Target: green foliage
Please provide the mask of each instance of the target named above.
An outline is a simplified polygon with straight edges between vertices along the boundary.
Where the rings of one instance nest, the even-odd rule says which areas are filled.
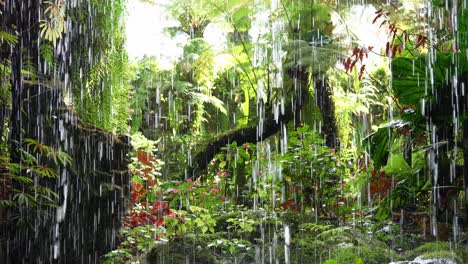
[[[333,44],[330,13],[343,11],[337,6],[308,1],[282,1],[272,10],[268,1],[265,6],[242,0],[199,1],[184,0],[170,2],[167,7],[180,24],[167,30],[173,34],[187,33],[189,40],[183,48],[183,55],[170,71],[159,67],[155,58],[145,58],[131,66],[131,73],[125,76],[126,60],[119,60],[121,40],[112,42],[119,33],[117,25],[98,18],[104,37],[96,37],[101,56],[85,71],[84,100],[76,99],[77,106],[86,120],[106,128],[121,127],[124,132],[127,119],[124,109],[130,108],[133,147],[131,171],[134,175],[130,218],[137,224],[126,225],[121,246],[109,256],[126,262],[141,259],[141,254],[156,255],[156,261],[164,262],[165,255],[173,261],[197,261],[203,256],[205,262],[218,262],[235,257],[237,262],[242,263],[241,258],[251,259],[254,246],[272,249],[273,258],[282,255],[285,226],[291,229],[290,254],[295,261],[300,258],[328,263],[386,263],[399,257],[385,244],[398,245],[400,225],[393,225],[390,234],[374,231],[383,226],[395,208],[402,209],[417,204],[416,214],[428,210],[431,186],[426,157],[430,146],[425,133],[428,109],[434,112],[433,121],[440,127],[447,123],[447,113],[438,111],[445,101],[431,92],[447,92],[451,72],[464,67],[458,55],[440,51],[435,57],[423,57],[426,46],[412,52],[414,43],[409,42],[401,57],[392,60],[391,74],[384,67],[364,75],[355,70],[348,75],[333,68],[345,52]],[[309,85],[318,73],[325,73],[332,88],[341,145],[339,150],[326,147],[321,133],[301,123],[302,113],[296,112],[295,125],[286,126],[287,144],[276,136],[257,143],[229,142],[211,162],[207,173],[197,178],[183,171],[192,161],[193,154],[226,130],[258,124],[262,111],[280,102],[289,107],[299,89],[314,91]],[[219,23],[228,33],[228,50],[216,50],[202,37],[209,23]],[[268,25],[264,33],[253,36],[252,25],[260,20],[263,14]],[[119,93],[107,87],[131,79],[131,87],[122,85]],[[272,23],[284,24],[288,29],[275,36]],[[108,115],[122,104],[120,123],[112,120],[118,116]],[[109,11],[102,4],[93,1],[98,14]],[[260,64],[256,59],[260,48],[267,61]],[[283,78],[281,88],[272,80],[278,74]],[[270,60],[277,51],[282,67]],[[147,222],[141,217],[150,214],[158,219]],[[321,119],[315,116],[307,122],[310,126]],[[155,211],[157,202],[167,207]],[[461,161],[461,157],[451,152],[454,158]],[[270,118],[268,110],[262,121]],[[436,251],[445,256],[448,250]],[[119,79],[109,76],[115,71]],[[369,204],[361,201],[367,195]],[[403,44],[399,38],[394,44]]]
[[[147,138],[140,132],[135,132],[137,133],[132,134],[130,143],[134,151],[142,150],[141,151],[151,152],[151,153],[156,151],[156,146],[157,142],[153,140],[151,140]],[[136,157],[133,158],[136,159]]]
[[[8,107],[12,105],[11,98],[11,83],[10,79],[11,75],[11,61],[7,60],[3,60],[5,61],[0,61],[0,104],[5,106],[5,107],[9,106]],[[5,120],[5,127],[7,127],[7,120]],[[7,142],[7,140],[2,140],[3,144]],[[2,135],[2,137],[6,136],[7,135]],[[1,132],[3,132],[7,131],[5,130]]]
[[[104,255],[104,263],[114,264],[115,263],[128,263],[129,260],[134,259],[135,252],[148,252],[152,248],[158,244],[156,238],[162,233],[162,229],[155,227],[152,225],[146,225],[137,227],[131,229],[125,228],[121,230],[121,236],[125,237],[125,240],[120,244],[118,248]]]
[[[459,35],[457,45],[458,43],[458,48],[460,51],[465,50],[468,46],[468,11],[465,7],[463,10],[462,8],[462,12],[459,12],[457,17],[458,27],[458,31]]]
[[[392,83],[392,87],[395,95],[401,104],[411,106],[416,109],[420,110],[421,100],[423,99],[428,100],[431,93],[432,92],[425,87],[439,87],[444,82],[445,76],[445,68],[447,68],[447,62],[449,62],[449,58],[443,55],[439,55],[436,64],[433,69],[433,79],[427,78],[426,71],[426,58],[422,57],[416,59],[402,58],[397,58],[392,62],[393,68],[393,75],[395,77]]]
[[[372,249],[368,247],[343,247],[337,249],[334,254],[334,258],[336,259],[338,263],[351,263],[356,264],[373,263],[375,264],[389,262],[387,256],[383,256],[381,252],[377,252]]]
[[[83,33],[72,34],[72,55],[70,68],[71,74],[72,93],[73,97],[70,104],[78,113],[82,121],[115,133],[126,133],[128,129],[128,121],[130,117],[130,74],[128,60],[124,45],[125,41],[125,33],[121,18],[124,16],[124,1],[116,0],[109,3],[95,0],[89,0],[89,7],[92,11],[93,20],[87,19],[88,13],[88,5],[67,6],[67,15],[73,22],[75,28],[81,28]],[[100,33],[83,36],[89,32],[98,32]]]
[[[165,217],[164,223],[165,225],[165,236],[169,238],[173,236],[183,237],[189,234],[195,234],[199,232],[203,234],[209,232],[214,234],[216,222],[211,213],[208,209],[200,207],[194,206],[190,206],[190,211],[179,210],[178,213],[184,215],[185,217],[182,222],[176,218],[169,216]]]
[[[252,225],[256,222],[252,219],[247,218],[249,217],[244,217],[242,218],[230,218],[226,220],[229,223],[231,223],[229,227],[227,228],[229,229],[231,228],[237,230],[235,231],[242,230],[248,232],[252,232],[254,229],[254,225]]]
[[[41,58],[48,63],[53,65],[54,63],[55,65],[54,51],[54,47],[51,45],[43,43],[42,45],[41,43],[40,50]]]
[[[330,225],[326,225],[311,223],[300,224],[301,235],[297,242],[306,254],[314,254],[310,258],[319,259],[327,259],[332,258],[328,262],[341,264],[352,263],[386,263],[398,258],[397,254],[390,249],[383,243],[371,237],[360,233],[359,230],[348,227],[337,227]]]
[[[134,65],[135,76],[132,81],[134,92],[132,103],[133,112],[132,131],[140,130],[150,137],[155,138],[159,132],[143,121],[143,115],[153,117],[156,124],[168,120],[166,129],[175,133],[174,138],[190,130],[200,132],[211,116],[218,112],[223,116],[228,114],[224,104],[213,92],[214,84],[221,70],[214,62],[216,56],[211,49],[203,39],[192,39],[185,47],[185,57],[178,62],[176,67],[178,72],[176,76],[170,71],[159,68],[154,58],[144,58]]]
[[[387,91],[387,85],[384,80],[389,77],[384,69],[379,69],[372,73],[369,77],[365,77],[359,80],[357,68],[354,70],[350,76],[337,69],[332,69],[327,70],[330,85],[333,89],[333,100],[335,108],[335,115],[341,146],[348,148],[362,149],[362,140],[370,133],[373,122],[381,122],[387,115],[388,110],[386,104],[387,98],[391,95]],[[382,82],[373,80],[374,76],[382,80]]]
[[[340,47],[336,45],[312,46],[305,40],[288,40],[284,45],[284,49],[288,52],[285,60],[284,67],[288,68],[303,67],[305,68],[310,66],[312,67],[312,71],[316,73],[325,69],[328,69],[336,64],[336,61],[344,55]]]
[[[235,239],[218,239],[213,243],[208,244],[209,249],[210,248],[216,248],[224,252],[227,252],[233,256],[238,256],[245,252],[251,251],[251,244],[249,241],[237,239],[238,238],[233,238]]]
[[[71,166],[72,161],[70,156],[66,153],[55,149],[31,138],[26,138],[23,142],[26,148],[20,148],[21,159],[21,163],[12,163],[7,155],[0,156],[0,177],[2,185],[0,189],[0,207],[10,208],[12,213],[11,217],[32,212],[39,214],[46,213],[47,208],[55,207],[59,197],[52,189],[48,188],[46,182],[47,178],[52,179],[57,177],[56,166]],[[27,222],[27,218],[25,215],[18,223]]]
[[[368,138],[368,142],[369,152],[374,162],[375,167],[378,168],[382,167],[387,161],[389,153],[389,132],[391,135],[391,131],[388,127],[384,127],[379,129],[373,134]]]
[[[290,129],[289,134],[288,152],[287,152],[279,158],[283,168],[284,182],[288,188],[298,190],[286,195],[290,198],[300,201],[311,201],[316,212],[320,215],[339,215],[345,213],[348,209],[344,203],[345,198],[348,194],[346,192],[346,180],[345,175],[349,175],[352,164],[345,162],[349,157],[347,153],[338,151],[327,147],[323,145],[323,138],[315,131],[306,126]]]

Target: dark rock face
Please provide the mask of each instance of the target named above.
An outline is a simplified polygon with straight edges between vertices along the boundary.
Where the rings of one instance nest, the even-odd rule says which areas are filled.
[[[41,58],[40,45],[47,42],[40,37],[40,21],[43,17],[45,2],[33,0],[0,0],[0,30],[16,35],[19,41],[14,45],[7,45],[3,41],[0,50],[0,63],[11,62],[11,73],[1,75],[3,82],[11,84],[11,102],[7,105],[2,101],[0,105],[0,134],[8,129],[9,156],[11,163],[21,164],[20,146],[25,148],[23,139],[30,138],[54,149],[66,152],[72,157],[72,166],[62,167],[49,160],[46,165],[57,172],[57,178],[41,178],[36,175],[33,179],[34,183],[32,194],[39,187],[47,187],[58,194],[58,208],[47,207],[42,204],[32,207],[10,208],[0,207],[0,263],[99,263],[101,255],[109,251],[115,244],[115,238],[125,210],[124,198],[128,192],[127,154],[129,146],[124,138],[118,138],[109,133],[82,125],[72,109],[64,104],[62,98],[68,91],[73,90],[70,81],[74,70],[86,74],[92,66],[90,58],[80,56],[83,48],[87,55],[94,36],[85,29],[95,29],[93,14],[87,14],[84,22],[71,16],[67,23],[67,27],[79,29],[85,33],[75,35],[73,43],[78,43],[83,45],[72,45],[73,31],[66,32],[53,52],[57,65],[53,68]],[[84,6],[72,11],[77,13],[85,8],[89,9],[91,1],[74,1],[69,6]],[[7,166],[1,166],[0,171],[0,184],[4,183],[9,176],[3,177],[9,173]],[[72,68],[71,62],[72,54],[83,61],[81,67]],[[24,192],[24,184],[14,182],[12,188]],[[20,174],[31,176],[25,168]]]
[[[72,110],[65,108],[58,91],[50,90],[38,94],[29,101],[31,111],[23,115],[23,138],[33,138],[51,147],[67,152],[72,157],[72,166],[66,167],[54,165],[57,172],[57,179],[40,179],[39,184],[55,191],[59,196],[58,208],[47,208],[45,213],[26,212],[27,216],[20,216],[28,219],[29,225],[19,225],[15,219],[5,219],[2,225],[0,257],[4,258],[0,263],[99,263],[101,256],[112,249],[116,244],[116,236],[121,225],[121,220],[125,211],[125,201],[129,188],[129,182],[127,154],[130,148],[126,138],[119,138],[109,133],[93,128],[82,126]]]

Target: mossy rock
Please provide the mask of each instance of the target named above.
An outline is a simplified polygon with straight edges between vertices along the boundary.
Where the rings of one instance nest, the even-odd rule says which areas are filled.
[[[432,242],[426,243],[422,245],[417,248],[406,253],[405,258],[408,259],[413,259],[419,256],[423,259],[449,259],[454,261],[458,263],[468,263],[468,250],[460,247],[460,246],[456,247],[456,245],[452,243],[446,242],[442,242]]]
[[[462,263],[467,263],[462,261],[464,260],[453,251],[440,250],[441,251],[428,252],[419,257],[422,259],[449,259],[461,264]]]

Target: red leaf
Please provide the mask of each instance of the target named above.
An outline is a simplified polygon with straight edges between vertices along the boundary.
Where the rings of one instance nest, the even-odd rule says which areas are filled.
[[[388,20],[384,20],[380,25],[379,28],[381,28],[387,21]]]
[[[133,218],[134,222],[135,221],[139,224],[145,223],[144,222],[140,217],[136,216],[134,217]]]
[[[147,212],[143,211],[142,210],[139,214],[139,217],[145,219],[147,218]]]
[[[355,60],[351,63],[350,67],[349,71],[350,69],[350,73],[352,71],[354,67],[357,62],[357,60]]]
[[[424,46],[427,40],[427,37],[426,36],[418,35],[418,38],[416,48],[421,47],[419,46]]]
[[[138,225],[137,221],[133,220],[130,220],[128,224],[132,227],[136,227]]]
[[[298,205],[291,199],[288,200],[281,204],[280,205],[279,207],[285,210],[290,209],[295,210],[293,211],[298,211],[300,209]]]
[[[399,46],[398,44],[397,44],[393,46],[392,50],[392,54],[391,58],[395,58],[396,52]]]
[[[378,9],[375,13],[376,14],[382,13],[382,9]]]
[[[153,214],[160,210],[163,210],[168,208],[168,202],[160,201],[158,201],[154,203],[152,209],[151,208],[151,213]]]
[[[132,193],[132,200],[136,202],[137,201],[138,201],[140,194],[139,196],[138,192],[134,191]]]
[[[152,162],[156,162],[156,160],[153,155],[152,153],[143,151],[137,151],[137,157],[138,161],[139,161],[144,164],[148,166],[152,166],[153,165]]]
[[[140,183],[135,182],[133,183],[134,189],[135,191],[140,192],[143,187],[144,186]]]
[[[165,215],[171,218],[176,218],[177,217],[176,213],[175,213],[172,212],[167,214]]]
[[[179,219],[180,219],[181,222],[184,222],[186,217],[186,215],[185,214],[181,214]]]
[[[382,13],[379,13],[374,19],[372,22],[373,25],[382,15]]]
[[[163,215],[168,215],[172,214],[172,212],[169,208],[165,208],[167,209],[164,209],[163,213],[165,214]]]
[[[148,215],[148,218],[154,225],[158,219],[156,216],[152,215]]]
[[[387,57],[389,55],[390,45],[389,41],[388,43],[387,41],[386,46],[385,53]]]
[[[155,224],[156,227],[159,227],[164,225],[164,219],[158,219]]]
[[[361,80],[365,69],[365,65],[362,65],[360,71],[358,79],[359,77],[359,80]]]
[[[346,61],[344,64],[344,65],[346,72],[348,72],[351,61],[350,57],[349,59],[348,57]]]
[[[353,53],[351,57],[352,57],[356,55],[357,56],[360,50],[358,47],[355,47],[353,51]]]
[[[150,172],[154,169],[150,167],[146,167],[145,169],[140,170],[140,172],[144,175],[146,175],[150,173]]]
[[[392,41],[391,42],[393,43],[396,37],[397,33],[397,28],[394,28],[392,31],[393,36],[392,37]]]

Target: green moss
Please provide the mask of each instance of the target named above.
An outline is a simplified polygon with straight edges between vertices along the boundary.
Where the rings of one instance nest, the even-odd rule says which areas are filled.
[[[446,251],[450,251],[451,249],[450,245],[446,242],[430,242],[422,245],[413,250],[410,251],[405,254],[406,259],[413,259],[417,257],[431,252]]]
[[[440,250],[440,251],[429,252],[422,255],[422,259],[436,259],[441,258],[446,259],[450,259],[458,263],[467,263],[462,261],[464,260],[455,252],[453,251]]]
[[[357,263],[376,264],[387,263],[392,261],[391,257],[396,254],[388,250],[383,251],[379,248],[373,249],[367,246],[354,246],[350,247],[337,248],[333,254],[334,259],[338,261],[338,263],[343,264],[354,263],[359,264]]]

